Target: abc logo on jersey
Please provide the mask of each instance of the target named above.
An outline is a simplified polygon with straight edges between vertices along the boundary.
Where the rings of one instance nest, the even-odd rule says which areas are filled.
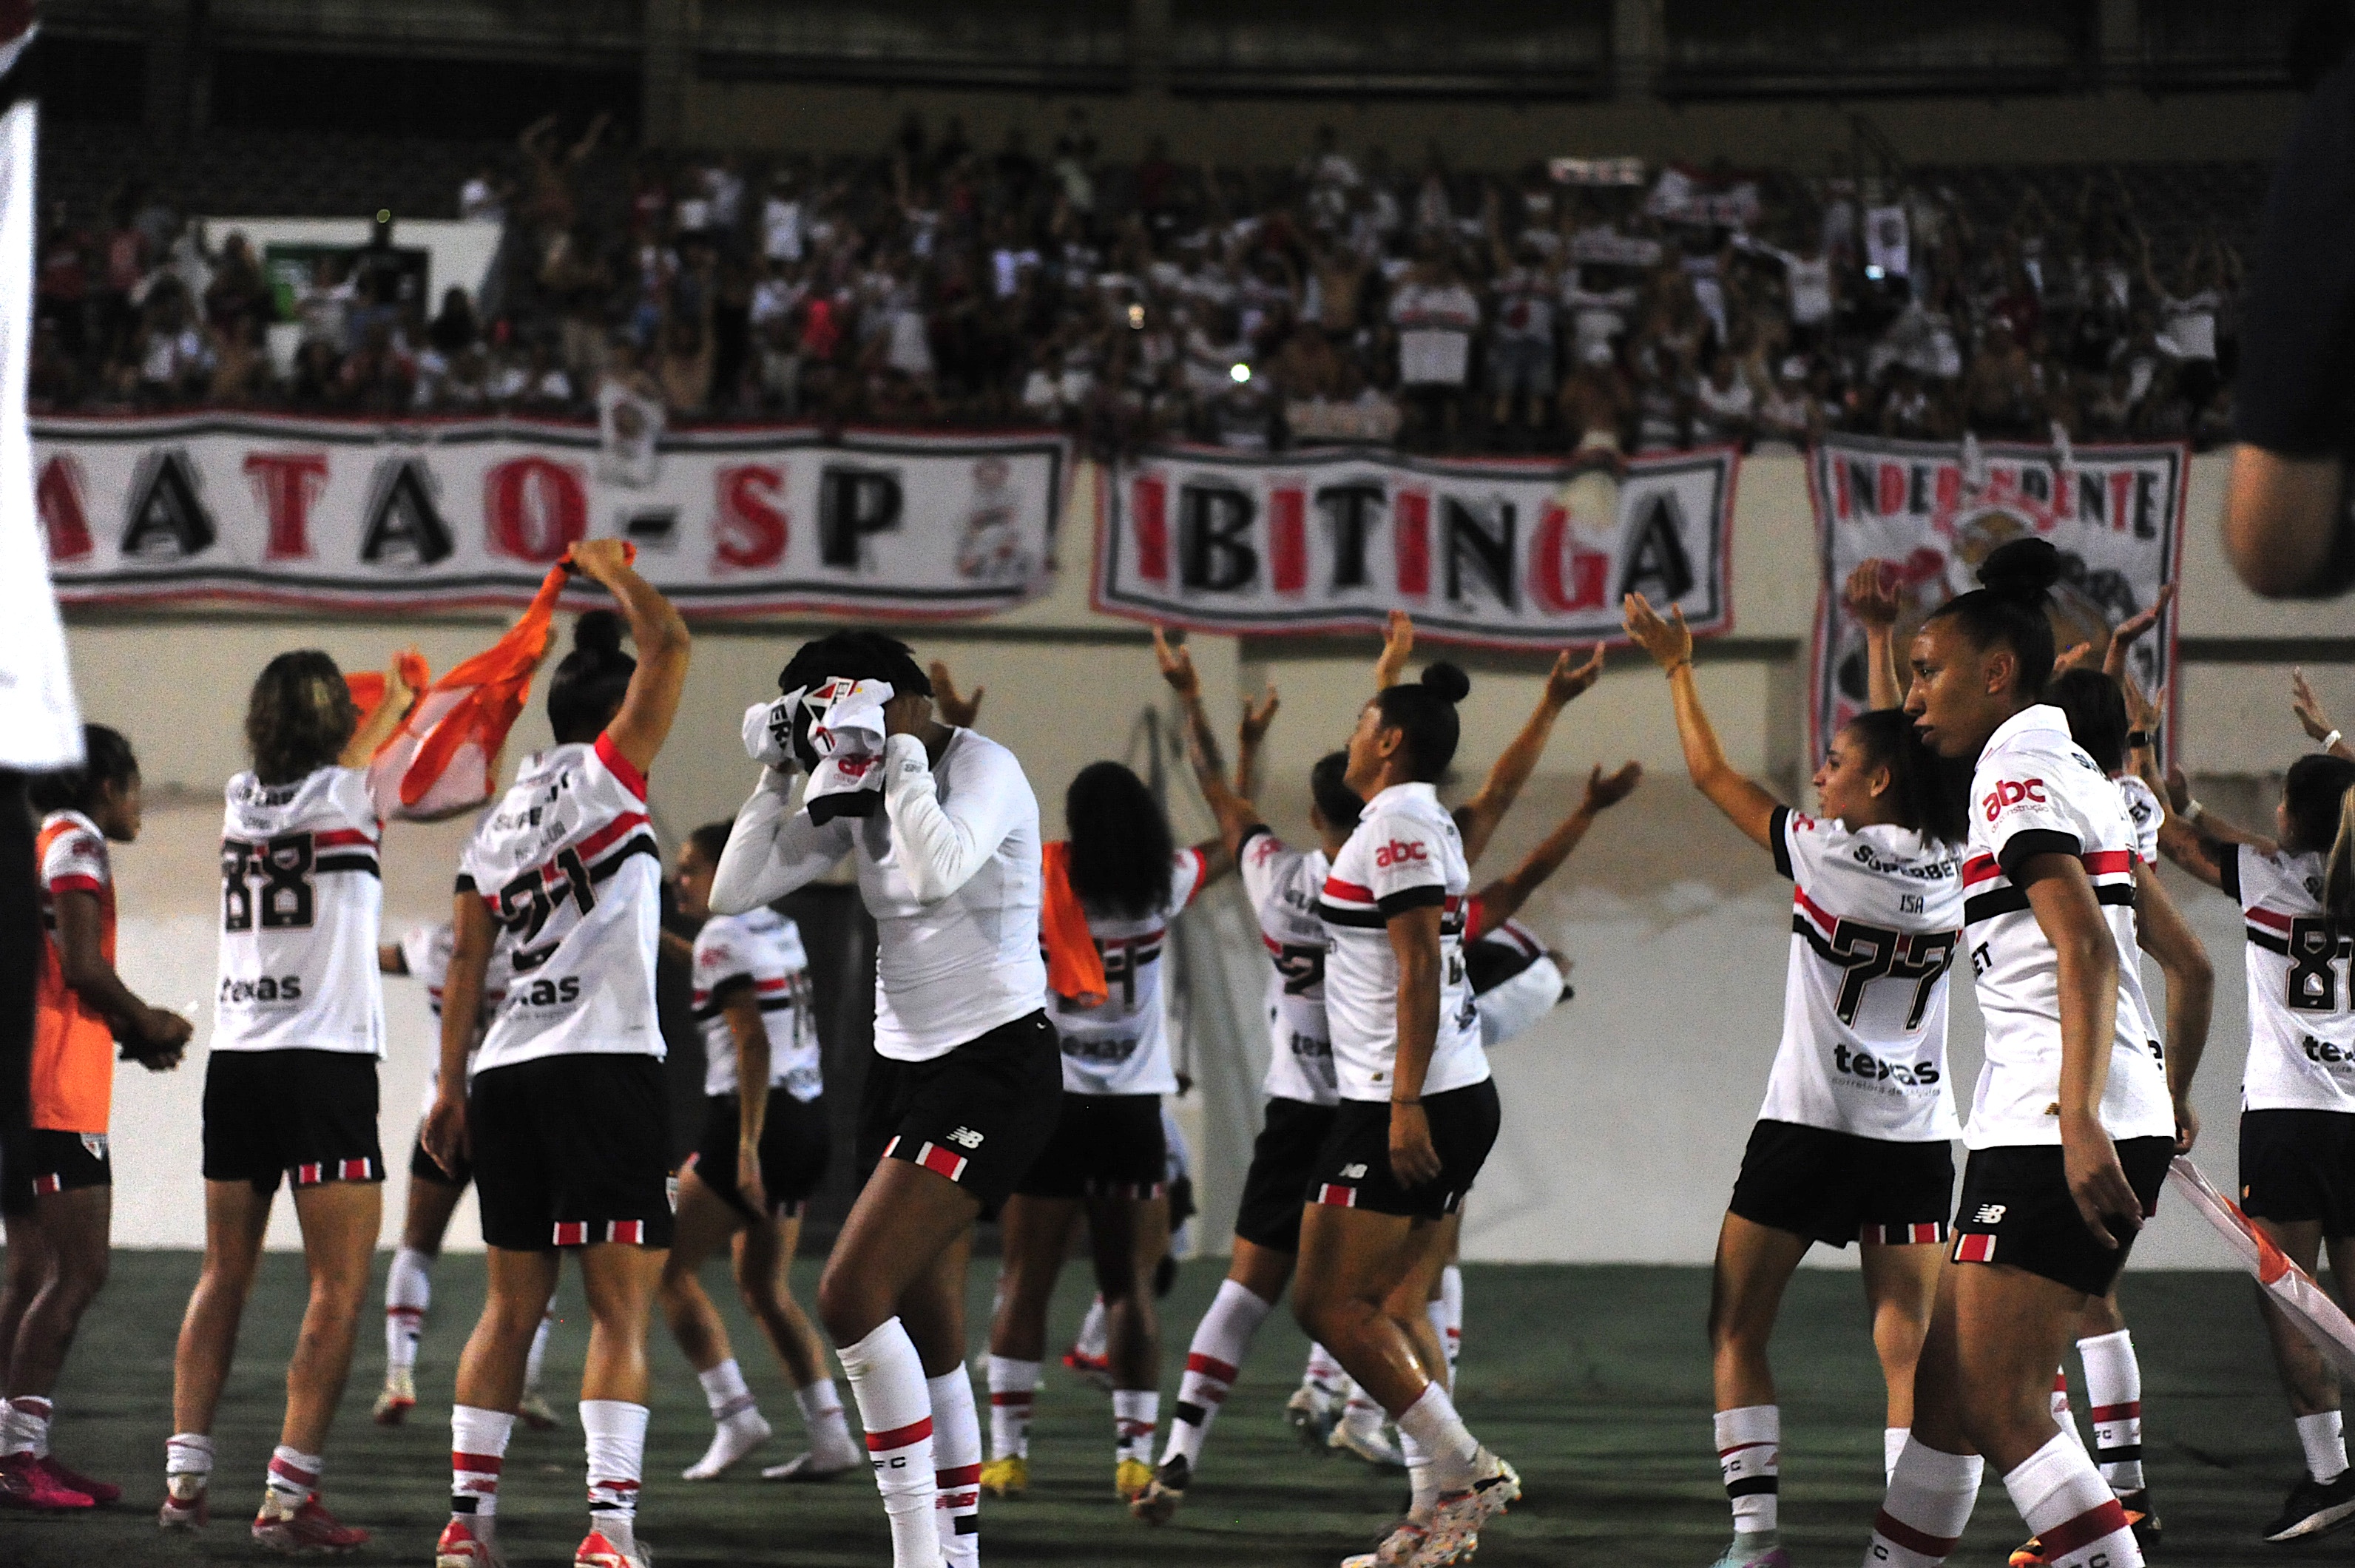
[[[1412,843],[1392,840],[1377,849],[1376,863],[1378,868],[1384,869],[1416,861],[1428,861],[1427,847],[1418,842]]]
[[[1986,820],[1994,821],[2001,810],[2024,801],[2043,804],[2047,801],[2043,780],[2037,778],[2022,782],[2002,781],[1983,800]]]

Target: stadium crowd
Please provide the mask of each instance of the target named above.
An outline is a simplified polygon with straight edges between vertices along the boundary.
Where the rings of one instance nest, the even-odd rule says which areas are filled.
[[[1181,161],[1159,142],[1135,165],[1109,164],[1078,108],[1042,158],[1016,132],[995,152],[975,147],[954,120],[934,136],[915,118],[876,156],[629,156],[606,150],[603,121],[572,142],[544,120],[459,193],[459,216],[506,226],[482,298],[448,287],[433,301],[365,253],[320,261],[308,279],[274,280],[243,233],[207,231],[160,193],[126,184],[100,212],[53,211],[40,239],[32,401],[37,411],[254,406],[355,415],[588,412],[607,382],[663,400],[673,422],[812,419],[837,424],[1065,425],[1102,450],[1180,438],[1250,449],[1335,441],[1393,442],[1421,452],[1550,452],[1604,438],[1629,451],[1807,439],[1830,428],[1931,438],[2224,440],[2230,432],[2242,263],[2215,229],[2156,255],[2123,178],[2087,176],[2073,211],[2058,211],[2031,186],[2000,223],[1937,180],[1643,169],[1631,160],[1534,162],[1510,176],[1451,170],[1434,149],[1421,173],[1342,151],[1329,129],[1294,167],[1241,171]],[[297,324],[275,356],[267,327]]]

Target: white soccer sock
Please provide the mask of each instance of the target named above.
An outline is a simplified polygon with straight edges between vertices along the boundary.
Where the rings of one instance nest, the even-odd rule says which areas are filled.
[[[979,1510],[979,1477],[982,1456],[981,1434],[970,1380],[963,1365],[926,1382],[932,1413],[935,1474],[937,1495],[934,1520],[943,1555],[950,1568],[978,1568],[980,1559]]]
[[[1272,1309],[1273,1306],[1233,1279],[1222,1281],[1213,1301],[1197,1327],[1188,1347],[1163,1464],[1174,1456],[1183,1456],[1190,1468],[1197,1464],[1210,1424],[1226,1400],[1254,1335]]]
[[[451,1511],[453,1520],[466,1522],[479,1540],[489,1541],[495,1535],[498,1485],[505,1454],[517,1419],[514,1413],[453,1404],[451,1420],[453,1444]]]
[[[581,1400],[578,1406],[584,1438],[588,1503],[591,1526],[623,1552],[635,1553],[634,1512],[642,1477],[644,1451],[649,1414],[646,1405],[622,1401]]]
[[[2349,1458],[2344,1442],[2341,1412],[2335,1410],[2296,1418],[2294,1424],[2305,1453],[2308,1475],[2318,1484],[2328,1484],[2349,1469]]]
[[[323,1471],[323,1459],[320,1456],[304,1454],[282,1444],[276,1446],[266,1472],[266,1484],[270,1490],[299,1502],[316,1489]]]
[[[2064,1367],[2057,1371],[2050,1400],[2051,1413],[2056,1424],[2063,1433],[2083,1441],[2072,1412],[2069,1388]]]
[[[1898,1459],[1910,1435],[1910,1429],[1902,1427],[1886,1427],[1884,1431],[1884,1484],[1893,1478]]]
[[[1724,1488],[1731,1506],[1734,1530],[1742,1535],[1776,1532],[1779,1521],[1779,1407],[1772,1403],[1716,1412],[1712,1422]]]
[[[555,1320],[552,1308],[545,1312],[536,1331],[527,1357],[525,1379],[525,1394],[529,1395],[538,1392],[551,1329]]]
[[[1439,1489],[1429,1454],[1413,1435],[1401,1429],[1400,1446],[1410,1477],[1411,1500],[1408,1518],[1419,1521],[1427,1520],[1435,1509]]]
[[[1464,1287],[1462,1272],[1459,1266],[1451,1264],[1443,1270],[1441,1280],[1441,1302],[1445,1311],[1442,1339],[1449,1371],[1450,1390],[1455,1386],[1456,1367],[1460,1359],[1464,1319]]]
[[[1116,1463],[1135,1459],[1150,1465],[1152,1461],[1154,1435],[1157,1428],[1158,1392],[1152,1390],[1114,1390],[1112,1398],[1115,1421]]]
[[[2063,1435],[2057,1435],[2002,1478],[2018,1512],[2042,1545],[2046,1561],[2055,1568],[2084,1568],[2100,1562],[2107,1568],[2143,1568],[2143,1558],[2124,1510],[2082,1446]]]
[[[822,1377],[795,1392],[795,1400],[810,1439],[824,1468],[834,1468],[854,1461],[858,1448],[848,1429],[846,1415],[833,1380]]]
[[[748,1413],[757,1414],[757,1403],[736,1360],[730,1358],[698,1374],[714,1424],[723,1424],[735,1417]]]
[[[1036,1393],[1040,1379],[1040,1362],[992,1355],[988,1359],[986,1375],[990,1396],[991,1414],[990,1457],[994,1460],[1027,1456],[1028,1432]]]
[[[919,1355],[900,1319],[894,1317],[837,1352],[861,1414],[868,1456],[891,1530],[895,1568],[943,1568],[934,1519],[937,1494],[932,1422],[928,1387]]]
[[[1346,1396],[1348,1381],[1347,1372],[1322,1345],[1312,1342],[1304,1369],[1302,1382],[1304,1387],[1311,1388],[1329,1403],[1337,1403]]]
[[[176,1500],[186,1502],[203,1491],[213,1469],[214,1449],[212,1439],[207,1435],[185,1433],[174,1435],[167,1439],[165,1473],[168,1491]]]
[[[2141,1379],[2129,1329],[2121,1329],[2114,1333],[2079,1339],[2094,1441],[2094,1457],[2104,1478],[2116,1493],[2137,1491],[2145,1487],[2141,1441]]]
[[[1340,1423],[1357,1435],[1378,1437],[1386,1416],[1383,1407],[1352,1380],[1344,1383],[1343,1409]]]
[[[1093,1297],[1074,1340],[1073,1349],[1082,1355],[1100,1360],[1106,1356],[1108,1348],[1107,1309],[1103,1296],[1099,1294]]]
[[[388,1272],[385,1292],[387,1371],[413,1370],[422,1327],[430,1304],[432,1255],[404,1245],[398,1248]]]
[[[20,1396],[12,1401],[0,1401],[0,1453],[10,1455],[26,1454],[45,1458],[49,1453],[49,1435],[53,1411],[52,1401],[41,1396]]]
[[[1865,1549],[1864,1568],[1936,1568],[1953,1552],[1979,1499],[1979,1478],[1987,1464],[1976,1454],[1948,1454],[1910,1435],[1889,1477],[1889,1494],[1881,1504],[1881,1516],[1872,1521],[1872,1544]]]
[[[1397,1420],[1402,1438],[1412,1434],[1430,1458],[1436,1484],[1442,1495],[1469,1490],[1481,1478],[1476,1462],[1481,1448],[1456,1412],[1446,1391],[1433,1381]]]

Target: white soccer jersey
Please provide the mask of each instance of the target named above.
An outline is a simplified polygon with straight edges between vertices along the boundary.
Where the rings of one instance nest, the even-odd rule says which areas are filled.
[[[1265,1003],[1270,1041],[1270,1063],[1262,1087],[1266,1095],[1324,1106],[1338,1102],[1325,1002],[1325,975],[1328,937],[1316,905],[1330,868],[1324,851],[1292,849],[1262,825],[1247,831],[1240,848],[1240,874],[1255,915],[1271,965]]]
[[[782,781],[771,773],[741,809],[711,893],[715,911],[740,911],[768,902],[815,879],[852,852],[863,901],[879,925],[876,1050],[894,1061],[925,1061],[1047,1006],[1049,993],[1039,938],[1041,895],[1041,842],[1036,797],[1013,752],[984,735],[954,730],[936,768],[914,736],[892,736],[885,749],[884,810],[867,816],[838,816],[821,827],[792,804]]]
[[[481,897],[500,931],[506,995],[483,1040],[474,1064],[476,1072],[558,1054],[665,1054],[655,1000],[655,954],[659,925],[660,858],[646,810],[645,778],[602,733],[593,744],[561,744],[528,759],[495,808],[482,819],[462,855],[458,891]]]
[[[236,776],[227,787],[221,859],[224,897],[212,1051],[320,1050],[382,1057],[384,1031],[378,947],[382,896],[379,848],[382,827],[362,772],[329,765],[288,784],[264,786],[250,772]]]
[[[1462,950],[1467,910],[1468,870],[1457,828],[1430,784],[1412,783],[1391,786],[1368,802],[1356,830],[1335,859],[1320,896],[1319,912],[1328,931],[1326,1002],[1339,1095],[1346,1100],[1389,1100],[1396,1061],[1398,969],[1387,928],[1390,916],[1418,906],[1441,908],[1441,986],[1437,1035],[1421,1093],[1426,1097],[1482,1082],[1490,1076]]]
[[[454,950],[454,927],[447,921],[437,925],[413,927],[400,937],[400,945],[409,974],[424,987],[432,1018],[440,1021],[448,967]],[[471,1080],[482,1034],[503,999],[506,970],[496,944],[483,980],[476,1038],[467,1056],[467,1072]],[[424,1093],[424,1104],[429,1110],[437,1093],[439,1072],[439,1037],[437,1031],[433,1061]]]
[[[2355,1113],[2355,936],[2334,932],[2322,909],[2325,856],[2283,852],[2266,855],[2247,845],[2225,845],[2220,868],[2222,889],[2243,907],[2245,925],[2244,960],[2250,1038],[2241,1100],[2243,1109],[2307,1109]]]
[[[1887,1141],[1948,1141],[1959,1131],[1945,1059],[1949,969],[1963,934],[1964,897],[1955,856],[1913,831],[1886,825],[1852,831],[1836,821],[1815,819],[1785,805],[1773,812],[1770,833],[1775,866],[1795,886],[1783,1031],[1759,1116]]]
[[[1178,1085],[1169,1051],[1166,993],[1162,982],[1168,921],[1189,905],[1205,880],[1208,867],[1200,851],[1188,848],[1175,852],[1168,907],[1140,918],[1087,912],[1087,923],[1103,967],[1108,995],[1101,1007],[1082,1009],[1068,997],[1055,997],[1055,1025],[1061,1042],[1063,1088],[1068,1094],[1114,1095],[1176,1093]]]
[[[769,1042],[769,1083],[805,1103],[817,1098],[823,1088],[821,1056],[805,953],[797,924],[764,906],[739,916],[711,915],[705,923],[693,943],[691,1006],[701,1030],[706,1061],[705,1092],[708,1096],[730,1095],[739,1091],[737,1052],[733,1031],[718,1000],[720,993],[734,985],[748,985],[754,993]]]
[[[1552,960],[1541,936],[1518,920],[1509,921],[1466,944],[1467,971],[1476,1000],[1483,1049],[1494,1049],[1524,1032],[1562,1000],[1565,977]],[[1478,900],[1472,903],[1472,924],[1478,924]]]
[[[2061,1045],[2057,955],[2006,868],[2041,853],[2073,853],[2082,860],[2116,947],[2120,991],[2100,1119],[2113,1139],[2173,1135],[2174,1124],[2158,1042],[2149,1027],[2134,922],[2136,836],[2120,793],[2073,740],[2061,709],[2038,704],[1998,726],[1979,756],[1973,777],[1964,878],[1966,934],[1986,1029],[1986,1056],[1965,1137],[1972,1148],[2057,1143]]]
[[[2137,857],[2145,864],[2157,867],[2159,858],[2158,836],[2164,815],[2162,805],[2147,784],[2137,775],[2128,773],[2117,776],[2114,781],[2126,808],[2134,832]]]

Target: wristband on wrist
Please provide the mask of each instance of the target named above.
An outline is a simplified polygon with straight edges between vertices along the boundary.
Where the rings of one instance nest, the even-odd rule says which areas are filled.
[[[2126,737],[2126,743],[2128,749],[2156,750],[2156,733],[2154,730],[2135,729],[2128,731]]]
[[[2205,813],[2205,808],[2198,799],[2191,798],[2181,814],[2185,820],[2197,823]]]
[[[1676,660],[1665,667],[1663,675],[1671,676],[1679,669],[1688,669],[1692,667],[1693,660],[1689,654]]]
[[[2340,730],[2334,727],[2321,743],[2322,751],[2329,752],[2339,745],[2343,737]]]

